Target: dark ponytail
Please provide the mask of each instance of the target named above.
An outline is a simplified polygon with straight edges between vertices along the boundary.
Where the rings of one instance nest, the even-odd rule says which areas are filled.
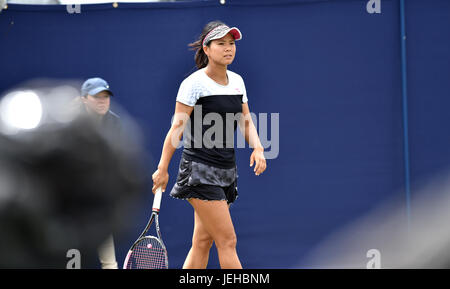
[[[198,40],[194,42],[189,44],[189,47],[191,47],[191,50],[196,50],[195,59],[196,65],[198,69],[205,68],[208,64],[208,56],[204,53],[203,48],[203,41],[207,34],[212,30],[217,27],[223,25],[227,25],[220,21],[212,21],[205,25],[200,36],[199,36]],[[207,46],[211,45],[208,42]]]

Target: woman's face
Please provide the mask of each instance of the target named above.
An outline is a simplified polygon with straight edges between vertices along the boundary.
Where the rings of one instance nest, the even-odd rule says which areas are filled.
[[[213,62],[220,65],[228,65],[232,63],[234,59],[236,51],[235,41],[232,35],[229,33],[220,39],[212,40],[209,45],[203,48],[205,52],[209,59],[209,62]]]

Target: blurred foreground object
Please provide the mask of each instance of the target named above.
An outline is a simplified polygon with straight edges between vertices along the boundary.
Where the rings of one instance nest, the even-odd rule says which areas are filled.
[[[102,129],[79,111],[79,103],[73,100],[79,96],[78,88],[80,84],[59,84],[49,85],[48,80],[5,93],[0,102],[0,268],[66,268],[67,259],[66,254],[70,248],[81,251],[81,267],[88,267],[97,265],[97,249],[110,233],[126,229],[127,219],[140,194],[147,192],[148,184],[146,161],[138,129],[130,117],[121,111],[122,131],[119,137],[115,132]]]
[[[338,230],[332,234],[318,246],[298,267],[305,268],[353,268],[362,269],[366,268],[399,269],[405,268],[410,269],[450,269],[450,228],[448,224],[450,219],[450,170],[439,172],[425,180],[421,180],[421,186],[417,185],[411,203],[411,218],[409,223],[407,217],[405,203],[401,193],[395,194],[400,198],[387,200],[383,206],[379,206],[345,227]]]

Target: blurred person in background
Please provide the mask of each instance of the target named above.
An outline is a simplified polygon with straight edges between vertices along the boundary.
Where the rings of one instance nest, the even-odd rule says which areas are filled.
[[[81,108],[82,113],[86,114],[90,118],[104,130],[109,130],[113,133],[120,135],[120,120],[119,116],[110,110],[110,97],[114,95],[109,88],[109,84],[104,79],[96,77],[97,78],[90,78],[83,83],[81,90],[81,100],[83,104]],[[102,269],[118,269],[118,266],[115,255],[115,250],[113,237],[111,234],[107,239],[99,248],[99,258],[101,263]]]
[[[90,78],[83,83],[81,90],[81,101],[83,104],[81,107],[82,113],[85,113],[95,121],[104,129],[112,130],[118,133],[120,132],[120,120],[119,116],[110,110],[110,103],[111,105],[110,97],[114,95],[109,88],[109,84],[104,79],[96,77],[97,78]]]

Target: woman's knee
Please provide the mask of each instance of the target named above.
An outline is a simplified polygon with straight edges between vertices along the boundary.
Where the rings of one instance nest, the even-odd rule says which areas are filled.
[[[236,248],[237,242],[237,238],[235,233],[233,232],[234,233],[229,233],[222,236],[221,236],[215,240],[217,248],[220,249],[232,249]]]
[[[211,249],[213,243],[213,239],[211,238],[205,237],[203,238],[193,238],[192,246],[199,249],[204,250],[210,250],[210,247]]]

